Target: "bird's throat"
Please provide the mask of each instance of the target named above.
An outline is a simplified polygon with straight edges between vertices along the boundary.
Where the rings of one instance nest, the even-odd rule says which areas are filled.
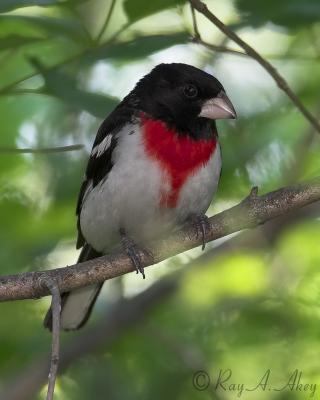
[[[168,128],[162,121],[149,118],[145,115],[141,115],[141,127],[144,145],[146,152],[151,159],[158,163],[163,172],[164,180],[163,189],[160,196],[160,206],[170,208],[176,207],[179,197],[180,192],[189,177],[193,175],[209,161],[215,150],[217,145],[217,139],[213,133],[211,139],[204,139],[194,140],[191,136],[179,134],[175,131]]]

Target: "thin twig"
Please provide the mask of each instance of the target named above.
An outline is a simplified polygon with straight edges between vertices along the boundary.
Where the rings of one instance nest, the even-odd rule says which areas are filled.
[[[84,148],[84,145],[80,144],[76,144],[74,145],[62,146],[58,147],[48,148],[18,148],[4,147],[0,147],[0,153],[50,153],[67,152],[71,151],[80,150]]]
[[[122,252],[117,252],[99,258],[63,268],[59,268],[46,271],[29,272],[0,277],[0,301],[37,298],[48,295],[49,291],[40,283],[48,277],[55,280],[61,292],[66,292],[78,288],[101,282],[131,272],[134,268],[128,256]],[[253,191],[251,195],[237,205],[208,219],[210,226],[206,234],[206,243],[244,229],[255,227],[275,218],[320,200],[320,176],[307,183],[290,186],[259,196]],[[149,246],[152,253],[141,254],[141,262],[144,267],[152,265],[165,259],[202,244],[202,239],[193,223],[188,223],[181,229]]]
[[[112,0],[111,4],[109,9],[105,20],[95,40],[97,43],[99,42],[107,27],[111,18],[114,8],[116,1],[117,0]]]
[[[190,3],[191,12],[193,25],[194,37],[197,40],[201,40],[201,36],[198,27],[196,17],[195,11],[193,5]]]
[[[55,280],[50,278],[51,277],[46,278],[41,281],[43,281],[43,285],[48,288],[52,296],[51,306],[52,312],[52,348],[50,364],[50,370],[48,378],[48,388],[47,393],[46,400],[53,400],[55,384],[58,370],[59,359],[60,349],[60,322],[61,302],[61,298],[59,288]]]
[[[207,42],[200,38],[194,37],[192,39],[193,44],[194,43],[200,44],[211,50],[219,52],[228,53],[236,55],[248,57],[248,55],[247,54],[243,52],[238,50],[232,49],[228,47],[220,45],[217,45],[211,44]]]
[[[277,84],[280,89],[283,90],[295,105],[319,134],[320,132],[320,124],[316,117],[308,110],[292,90],[286,81],[278,72],[272,64],[271,64],[249,45],[244,41],[235,33],[232,31],[220,20],[209,10],[206,4],[199,0],[190,0],[191,3],[196,10],[205,16],[227,36],[244,49],[247,54],[258,62],[273,78]]]
[[[192,43],[196,43],[202,45],[210,50],[223,53],[228,53],[234,55],[243,57],[252,58],[246,53],[242,51],[230,48],[226,46],[213,44],[209,43],[201,38],[192,37],[191,40]],[[319,56],[314,56],[299,54],[300,55],[292,54],[274,54],[264,54],[263,57],[267,59],[284,60],[286,61],[291,60],[302,62],[310,61],[313,62],[318,62],[320,58]]]

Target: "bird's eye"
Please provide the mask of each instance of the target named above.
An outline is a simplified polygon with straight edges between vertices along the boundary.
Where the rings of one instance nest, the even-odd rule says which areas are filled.
[[[188,84],[184,86],[183,91],[184,95],[188,98],[195,98],[198,94],[198,90],[196,86],[192,84]]]

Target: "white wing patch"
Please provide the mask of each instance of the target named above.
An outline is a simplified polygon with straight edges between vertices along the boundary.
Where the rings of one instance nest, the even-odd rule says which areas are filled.
[[[99,157],[110,147],[112,139],[112,135],[108,134],[101,143],[94,147],[91,153],[92,156],[97,158]]]

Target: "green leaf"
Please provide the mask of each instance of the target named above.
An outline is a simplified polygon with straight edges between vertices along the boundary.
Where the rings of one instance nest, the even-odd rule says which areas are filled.
[[[78,88],[74,78],[59,71],[53,70],[46,71],[42,65],[38,60],[32,59],[30,61],[37,70],[41,73],[45,80],[45,85],[44,92],[60,99],[66,103],[81,110],[84,110],[98,118],[105,118],[108,113],[111,112],[118,103],[118,100],[114,98],[100,94],[92,93]]]
[[[66,37],[70,37],[78,41],[82,41],[86,39],[86,35],[82,25],[79,21],[72,19],[49,17],[44,16],[8,15],[0,15],[0,25],[5,22],[18,22],[25,23],[40,29],[47,34],[54,37],[59,36]]]
[[[153,53],[178,44],[184,44],[188,42],[188,33],[174,33],[166,35],[154,35],[137,37],[130,41],[103,46],[93,50],[87,57],[91,60],[105,59],[126,60],[133,60],[143,58]]]
[[[172,8],[178,5],[184,4],[187,0],[168,0],[156,1],[134,0],[124,0],[124,9],[127,16],[130,22],[134,22],[145,17],[153,14],[168,8]]]
[[[54,5],[59,3],[59,0],[2,0],[0,6],[0,13],[8,12],[13,10],[17,8],[31,6],[45,6]]]
[[[68,5],[68,3],[70,3],[76,5],[76,1],[78,3],[85,1],[86,0],[68,0],[64,1],[58,0],[1,0],[0,7],[0,13],[2,13],[9,12],[18,8],[33,6],[43,6],[41,7],[56,5]]]
[[[240,12],[242,13],[244,21],[253,26],[259,26],[264,24],[267,22],[272,22],[275,24],[284,26],[295,29],[304,26],[308,26],[309,24],[318,22],[320,17],[320,4],[319,0],[310,0],[306,1],[296,0],[284,0],[280,1],[276,0],[263,1],[249,0],[237,0],[236,4]]]
[[[38,37],[28,37],[17,35],[13,34],[15,35],[10,35],[6,37],[0,39],[0,51],[12,48],[16,49],[25,45],[44,40],[44,38]]]

